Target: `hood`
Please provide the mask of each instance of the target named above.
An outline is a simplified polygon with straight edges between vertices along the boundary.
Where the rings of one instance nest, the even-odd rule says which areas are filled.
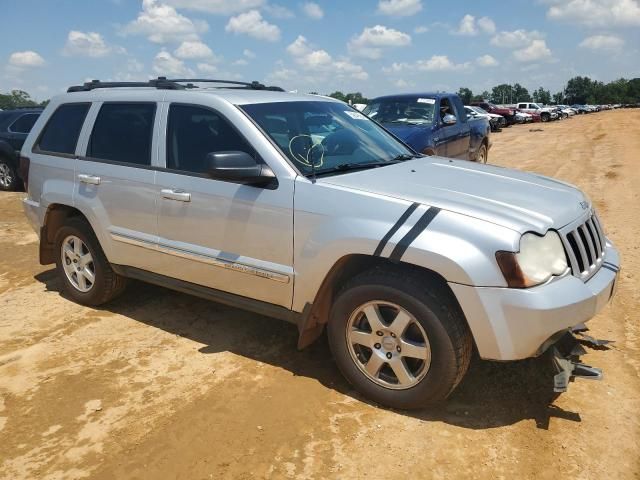
[[[543,234],[550,228],[561,228],[584,214],[591,204],[583,193],[572,185],[546,177],[505,168],[437,157],[424,157],[409,161],[378,168],[321,178],[317,182],[378,194],[433,206],[477,218],[521,232],[534,231]]]
[[[417,139],[421,141],[417,143],[424,143],[424,133],[432,130],[432,124],[416,125],[412,125],[392,123],[382,123],[383,126],[397,137],[401,139],[408,144],[414,146]]]

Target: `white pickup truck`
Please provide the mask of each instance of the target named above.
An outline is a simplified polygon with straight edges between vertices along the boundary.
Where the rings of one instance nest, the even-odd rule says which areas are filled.
[[[535,113],[539,114],[542,122],[546,122],[548,121],[557,119],[558,115],[553,109],[544,107],[537,103],[527,102],[523,102],[517,104],[516,108],[521,111],[527,113]]]

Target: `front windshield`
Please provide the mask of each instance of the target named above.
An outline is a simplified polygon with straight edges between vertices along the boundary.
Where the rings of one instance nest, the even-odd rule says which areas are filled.
[[[379,123],[420,125],[433,123],[435,105],[436,101],[432,98],[410,97],[401,97],[377,100],[369,104],[363,112]]]
[[[407,159],[413,156],[413,152],[361,113],[342,103],[325,101],[296,101],[242,105],[241,107],[265,132],[304,175],[311,175],[314,166],[316,174],[352,169],[367,166],[375,166]]]

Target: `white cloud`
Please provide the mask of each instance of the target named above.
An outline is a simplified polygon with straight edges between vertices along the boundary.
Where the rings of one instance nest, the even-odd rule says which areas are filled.
[[[271,16],[275,18],[282,19],[289,19],[295,17],[295,14],[289,9],[283,6],[274,4],[268,4],[263,7],[266,12]]]
[[[419,70],[430,71],[446,71],[461,70],[466,69],[470,66],[468,62],[461,64],[456,64],[449,59],[446,55],[434,55],[429,59],[425,60],[421,60],[416,62],[416,66]]]
[[[243,59],[238,59],[231,64],[234,66],[244,66],[248,65],[249,62],[247,60]]]
[[[477,35],[478,31],[475,22],[475,17],[471,15],[467,14],[461,20],[459,24],[458,28],[454,33],[461,35],[467,35],[471,36],[473,35]]]
[[[486,54],[481,56],[476,59],[476,63],[481,67],[491,67],[499,65],[499,63],[493,56]]]
[[[453,33],[459,35],[474,36],[481,32],[488,34],[494,34],[496,29],[495,24],[491,18],[487,17],[483,17],[477,20],[474,16],[467,14],[461,20],[457,29]]]
[[[612,51],[618,51],[624,46],[625,42],[622,38],[612,35],[596,35],[585,38],[579,45],[581,47],[593,50]]]
[[[413,30],[415,34],[421,34],[425,33],[429,31],[429,28],[425,26],[419,26],[415,28]]]
[[[193,72],[190,68],[186,67],[183,61],[174,57],[167,51],[163,50],[158,53],[154,59],[153,68],[154,72],[161,76],[192,76]]]
[[[115,50],[112,47],[108,46],[101,35],[95,32],[82,32],[73,30],[68,33],[67,41],[63,50],[64,55],[77,56],[85,56],[97,58],[107,56]],[[119,47],[116,51],[123,52],[124,50]]]
[[[478,26],[482,32],[486,33],[487,34],[494,34],[496,30],[496,27],[494,22],[491,18],[487,17],[481,17],[477,22]]]
[[[313,19],[322,19],[324,16],[324,12],[320,6],[316,3],[312,2],[307,2],[301,7],[306,16]]]
[[[377,26],[365,28],[360,35],[353,37],[348,44],[348,49],[350,53],[354,55],[372,59],[379,59],[382,55],[382,48],[397,47],[406,46],[411,44],[411,37],[407,34],[391,28],[380,25],[375,25]]]
[[[417,70],[424,71],[458,71],[470,69],[471,65],[469,62],[458,64],[452,61],[445,55],[434,55],[428,59],[419,60],[413,63],[394,63],[389,67],[382,68],[385,73],[398,73],[404,71],[413,71]]]
[[[33,51],[19,51],[11,54],[9,58],[9,65],[18,69],[44,66],[45,60],[37,52]]]
[[[322,49],[313,49],[305,37],[300,35],[294,42],[287,47],[287,51],[304,70],[329,74],[340,77],[348,77],[363,80],[368,79],[368,73],[359,65],[351,63],[348,59],[342,59],[336,60],[326,51]]]
[[[544,38],[543,34],[535,30],[533,31],[528,31],[520,29],[513,31],[503,31],[495,35],[491,40],[491,44],[496,46],[508,48],[522,48],[528,46],[535,40],[540,40]]]
[[[236,34],[245,34],[258,39],[275,42],[280,38],[280,29],[275,25],[269,23],[263,19],[259,11],[255,10],[250,11],[230,18],[225,28],[226,32],[232,32]]]
[[[143,0],[142,5],[142,10],[136,19],[128,24],[122,29],[122,33],[126,35],[145,35],[151,42],[158,43],[178,42],[186,40],[197,40],[199,33],[205,32],[208,28],[207,22],[199,21],[193,21],[177,12],[173,7],[165,4],[161,4],[158,0]]]
[[[218,70],[216,66],[205,62],[200,62],[202,63],[197,63],[197,67],[198,71],[208,74],[212,74],[217,72]]]
[[[223,15],[229,15],[256,8],[265,4],[265,0],[165,0],[166,3],[178,8],[182,8],[214,14]]]
[[[207,45],[200,41],[183,41],[180,45],[174,52],[175,56],[181,59],[215,59],[215,56],[213,52]]]
[[[547,12],[547,17],[551,19],[568,21],[572,23],[579,23],[591,27],[637,26],[640,26],[640,5],[637,0],[544,0],[550,6]]]
[[[530,62],[543,60],[547,60],[551,58],[551,50],[547,46],[545,40],[533,40],[530,45],[524,48],[514,51],[513,55],[516,60],[520,62]]]
[[[243,55],[248,58],[250,58],[252,59],[256,57],[256,54],[252,51],[248,49],[244,49],[243,51]]]
[[[421,0],[379,0],[378,5],[377,12],[381,14],[392,16],[408,16],[413,15],[422,10]]]

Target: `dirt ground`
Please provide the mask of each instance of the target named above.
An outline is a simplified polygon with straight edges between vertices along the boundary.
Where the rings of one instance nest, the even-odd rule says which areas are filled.
[[[2,479],[119,479],[380,478],[575,479],[640,478],[640,214],[640,109],[599,113],[554,123],[514,127],[494,135],[489,162],[552,176],[577,184],[592,197],[608,234],[621,250],[623,265],[617,298],[589,324],[595,336],[617,340],[613,350],[591,352],[584,360],[605,370],[603,382],[574,382],[567,393],[554,400],[539,359],[507,364],[476,361],[449,402],[433,409],[408,413],[378,408],[358,396],[342,378],[333,363],[325,340],[300,353],[296,350],[296,327],[149,285],[134,284],[122,298],[100,310],[78,306],[60,295],[52,267],[38,265],[37,239],[21,213],[21,194],[0,194],[0,473]]]

